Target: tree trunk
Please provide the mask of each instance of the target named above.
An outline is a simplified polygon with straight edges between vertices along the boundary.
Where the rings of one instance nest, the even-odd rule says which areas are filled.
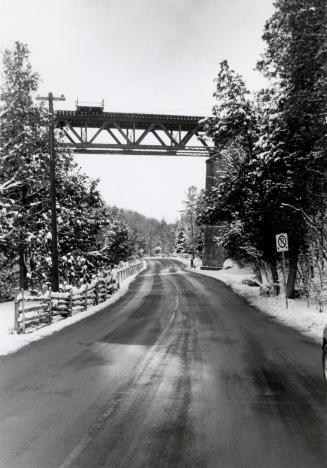
[[[255,263],[255,273],[256,277],[261,284],[262,284],[262,279],[261,264],[260,260],[256,260]]]
[[[290,256],[289,261],[289,270],[286,287],[286,297],[289,298],[294,298],[295,294],[295,284],[297,272],[298,256],[298,252],[295,252]]]
[[[25,290],[28,289],[27,268],[26,269],[25,256],[25,249],[22,240],[19,244],[18,248],[19,260],[19,275],[20,279],[19,284],[20,282],[20,288]]]
[[[25,249],[24,236],[22,230],[20,233],[20,238],[18,247],[19,265],[20,287],[20,288],[25,290],[28,289],[28,285],[27,270],[25,259]],[[21,190],[21,202],[24,209],[25,211],[26,207],[26,203],[27,187],[24,185]]]
[[[265,277],[266,282],[269,283],[270,281],[270,280],[267,269],[267,263],[264,261],[261,262],[262,267]]]
[[[271,274],[272,274],[273,286],[274,294],[275,296],[279,295],[280,291],[280,288],[278,274],[276,259],[274,258],[272,258],[270,262]]]

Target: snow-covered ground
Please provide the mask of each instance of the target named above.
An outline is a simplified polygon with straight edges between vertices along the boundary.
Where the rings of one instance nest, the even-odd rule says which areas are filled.
[[[71,317],[56,321],[49,325],[27,333],[18,335],[13,333],[14,321],[14,305],[13,301],[2,303],[0,303],[0,356],[12,353],[25,346],[35,341],[39,340],[56,332],[66,327],[82,320],[102,310],[109,305],[114,303],[128,291],[129,284],[133,281],[138,274],[146,268],[146,262],[143,260],[143,268],[138,272],[122,281],[120,289],[116,292],[106,301],[96,306],[91,307],[85,311],[77,313]]]
[[[220,280],[231,287],[236,293],[245,297],[248,302],[285,325],[295,328],[303,334],[312,338],[320,343],[322,340],[323,329],[327,324],[327,305],[323,313],[319,313],[318,304],[311,301],[309,308],[306,299],[288,299],[288,309],[287,311],[283,290],[278,297],[264,297],[259,295],[259,287],[252,287],[246,284],[242,284],[242,280],[253,279],[254,274],[250,267],[240,268],[228,259],[224,264],[224,269],[218,271],[200,270],[201,260],[195,259],[196,268],[190,269],[190,259],[171,257],[184,263],[189,271],[194,271],[203,275],[213,277]]]

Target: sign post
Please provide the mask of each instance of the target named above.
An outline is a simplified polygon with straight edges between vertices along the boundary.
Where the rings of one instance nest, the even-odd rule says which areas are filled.
[[[283,278],[285,295],[286,305],[287,310],[288,308],[288,301],[286,291],[286,286],[285,265],[285,252],[289,251],[288,242],[288,234],[286,233],[281,233],[276,235],[276,244],[277,252],[281,252],[282,254],[282,262]]]

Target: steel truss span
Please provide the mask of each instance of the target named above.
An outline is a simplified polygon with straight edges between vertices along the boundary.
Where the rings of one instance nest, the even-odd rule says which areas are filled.
[[[75,153],[102,154],[148,155],[155,156],[210,157],[214,149],[200,136],[203,129],[203,117],[197,116],[186,116],[150,114],[69,111],[57,111],[55,115],[55,126],[62,130],[65,141],[59,145],[70,147]]]

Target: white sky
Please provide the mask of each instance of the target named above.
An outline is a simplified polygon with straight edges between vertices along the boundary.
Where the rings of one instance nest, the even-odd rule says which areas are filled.
[[[217,73],[219,62],[226,58],[235,69],[243,75],[249,89],[258,89],[263,83],[261,76],[253,70],[263,48],[261,37],[264,24],[273,11],[272,0],[40,0],[0,0],[0,48],[9,47],[16,39],[29,44],[33,69],[39,72],[43,81],[40,94],[50,92],[66,96],[66,102],[57,104],[57,108],[73,109],[76,98],[82,101],[98,101],[105,99],[105,111],[169,113],[209,115],[212,107],[213,80]],[[205,181],[205,163],[203,158],[182,159],[170,157],[81,156],[77,159],[89,175],[101,178],[100,189],[107,203],[139,211],[149,216],[174,221],[182,207],[181,202],[188,187],[193,184],[202,189]]]

